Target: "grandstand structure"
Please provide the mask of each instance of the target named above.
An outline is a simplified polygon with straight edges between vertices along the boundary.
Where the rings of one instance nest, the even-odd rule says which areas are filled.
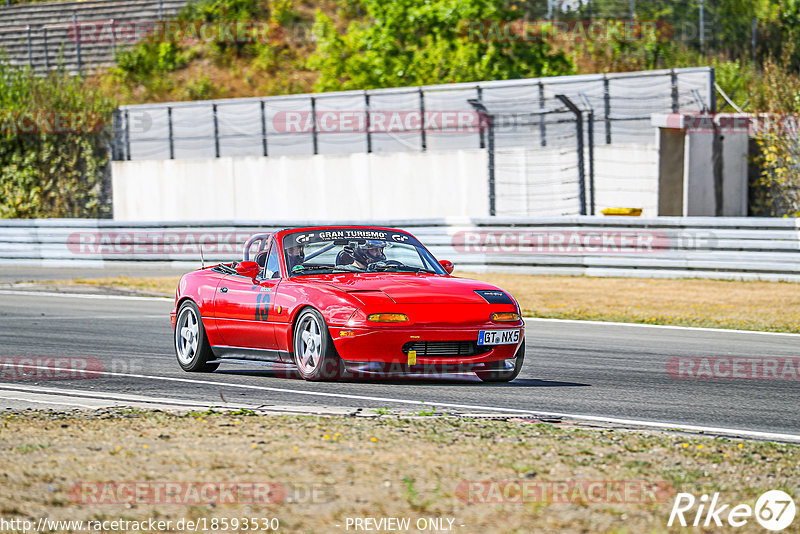
[[[186,0],[88,0],[71,2],[26,3],[10,5],[0,4],[0,51],[12,65],[28,65],[38,73],[57,68],[61,63],[70,74],[83,74],[115,64],[115,52],[130,43],[136,34],[128,28],[141,28],[162,19],[173,16],[186,4]]]

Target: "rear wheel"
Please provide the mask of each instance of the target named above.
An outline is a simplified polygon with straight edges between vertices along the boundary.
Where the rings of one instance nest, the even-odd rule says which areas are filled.
[[[342,360],[337,353],[325,321],[319,312],[310,308],[303,311],[296,322],[294,332],[294,359],[299,373],[303,379],[315,381],[336,379],[341,377],[344,369]]]
[[[523,339],[522,343],[515,356],[513,365],[513,369],[506,369],[506,360],[502,360],[498,362],[492,362],[496,369],[488,371],[475,372],[476,374],[483,382],[509,382],[515,379],[519,374],[523,365],[525,350],[525,340]]]
[[[177,313],[174,335],[176,354],[179,364],[184,371],[191,372],[212,372],[218,368],[219,363],[207,363],[215,358],[209,344],[197,306],[192,301],[188,300],[182,303]]]

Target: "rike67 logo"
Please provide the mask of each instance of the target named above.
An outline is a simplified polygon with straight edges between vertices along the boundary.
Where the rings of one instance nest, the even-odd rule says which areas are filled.
[[[782,531],[792,524],[796,513],[796,506],[790,495],[780,490],[770,490],[758,497],[754,508],[747,504],[733,504],[721,502],[719,493],[715,493],[710,497],[706,494],[701,495],[699,499],[689,493],[677,493],[667,525],[671,527],[677,521],[680,526],[709,527],[713,526],[721,527],[726,523],[731,527],[742,527],[754,518],[761,527],[771,531]]]

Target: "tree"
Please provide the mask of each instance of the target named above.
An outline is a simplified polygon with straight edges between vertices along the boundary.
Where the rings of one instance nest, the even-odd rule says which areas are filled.
[[[317,46],[309,61],[309,66],[321,73],[314,89],[322,91],[376,88],[400,86],[558,75],[573,73],[575,68],[563,52],[555,52],[539,35],[516,32],[514,22],[522,19],[522,12],[500,0],[359,0],[367,15],[364,21],[351,22],[345,33],[340,34],[331,18],[317,12],[314,28]]]

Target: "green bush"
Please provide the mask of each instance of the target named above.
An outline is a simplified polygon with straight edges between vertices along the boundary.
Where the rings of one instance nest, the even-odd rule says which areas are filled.
[[[71,76],[62,70],[52,72],[46,77],[36,76],[29,69],[16,67],[0,60],[0,218],[65,217],[110,217],[110,194],[105,180],[111,134],[109,120],[115,105],[111,100],[85,84],[83,79]]]
[[[575,68],[563,53],[554,51],[548,43],[538,39],[522,40],[508,39],[494,28],[508,28],[506,23],[520,19],[523,14],[507,7],[507,2],[500,0],[431,0],[424,2],[413,0],[360,0],[367,15],[365,19],[352,22],[342,36],[333,20],[321,12],[317,13],[314,31],[318,47],[309,60],[309,66],[320,73],[314,88],[319,91],[358,89],[557,75],[573,73]]]

